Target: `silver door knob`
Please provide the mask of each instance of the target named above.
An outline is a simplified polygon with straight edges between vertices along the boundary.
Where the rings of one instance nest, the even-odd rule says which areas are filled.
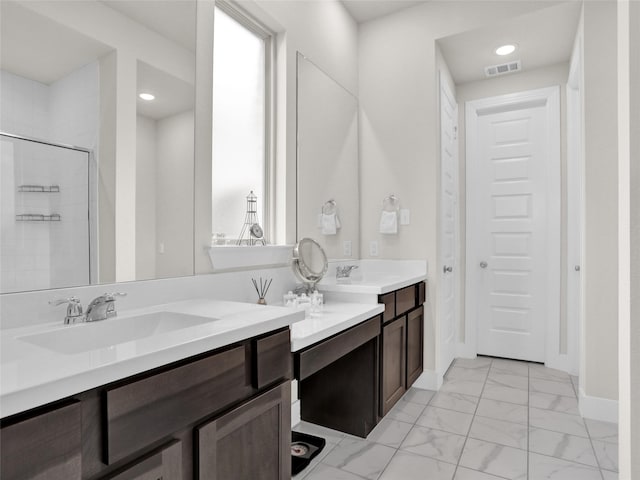
[[[487,262],[483,261],[481,261],[479,265],[480,265],[480,267],[484,269],[485,268],[487,268],[488,264]]]
[[[444,266],[443,268],[443,272],[445,273],[449,272],[449,273],[453,271],[453,267],[451,266]]]

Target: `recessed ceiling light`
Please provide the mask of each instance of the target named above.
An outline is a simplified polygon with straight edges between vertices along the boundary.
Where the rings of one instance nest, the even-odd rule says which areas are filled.
[[[138,96],[142,99],[148,101],[154,100],[155,98],[155,96],[149,93],[142,93]]]
[[[502,56],[508,55],[512,53],[516,50],[516,46],[511,44],[509,44],[498,47],[495,51],[496,54]]]

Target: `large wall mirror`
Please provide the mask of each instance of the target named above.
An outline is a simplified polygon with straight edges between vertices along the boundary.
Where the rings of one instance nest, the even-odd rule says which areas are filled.
[[[310,60],[299,53],[297,63],[298,87],[297,112],[297,140],[298,144],[297,171],[297,238],[313,237],[323,248],[329,259],[359,258],[359,183],[357,98],[338,83]]]
[[[194,113],[196,0],[56,1],[5,1],[0,2],[1,13],[0,92],[0,130],[7,134],[0,137],[1,240],[0,293],[188,275],[194,274],[193,205],[194,160]]]

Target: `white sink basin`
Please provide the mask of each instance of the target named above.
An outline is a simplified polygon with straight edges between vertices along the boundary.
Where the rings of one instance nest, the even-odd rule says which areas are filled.
[[[211,318],[172,312],[156,312],[131,317],[110,319],[101,321],[66,326],[63,328],[45,332],[17,337],[17,339],[26,342],[63,354],[75,354],[109,347],[128,342],[145,339],[153,336],[199,325],[216,320]]]

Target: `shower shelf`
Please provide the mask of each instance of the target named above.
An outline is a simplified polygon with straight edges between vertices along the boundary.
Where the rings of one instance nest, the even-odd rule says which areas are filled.
[[[20,214],[16,215],[16,221],[37,222],[61,222],[61,215],[54,213],[49,215],[41,214]]]
[[[47,186],[43,185],[20,185],[18,188],[18,192],[41,193],[59,193],[60,189],[59,185],[51,185]]]

